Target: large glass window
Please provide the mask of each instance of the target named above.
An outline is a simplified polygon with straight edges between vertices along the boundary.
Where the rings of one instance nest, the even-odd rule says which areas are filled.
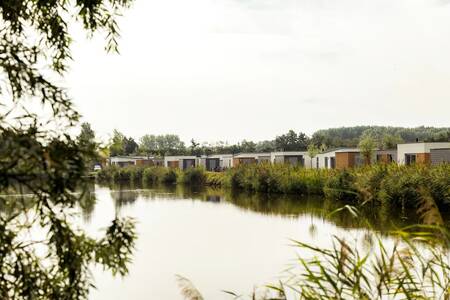
[[[416,154],[405,154],[405,164],[408,165],[414,164],[416,161]]]

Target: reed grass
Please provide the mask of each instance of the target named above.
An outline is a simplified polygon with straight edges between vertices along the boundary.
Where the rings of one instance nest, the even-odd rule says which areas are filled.
[[[164,183],[171,184],[180,183],[188,185],[201,185],[228,188],[253,192],[275,194],[311,195],[323,196],[332,200],[349,202],[353,204],[361,204],[370,203],[380,205],[396,207],[417,207],[425,197],[432,201],[439,209],[448,209],[450,205],[450,165],[428,166],[418,165],[414,166],[382,165],[375,165],[347,170],[309,169],[278,164],[252,164],[239,166],[220,173],[206,171],[202,168],[190,168],[184,171],[160,167],[132,167],[120,168],[112,167],[106,168],[98,173],[97,179],[104,182],[143,182],[153,184]]]

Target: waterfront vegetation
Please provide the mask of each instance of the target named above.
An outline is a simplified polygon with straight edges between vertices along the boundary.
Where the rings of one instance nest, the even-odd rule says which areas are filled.
[[[376,201],[367,199],[367,192],[359,191],[354,178],[360,170],[341,171],[335,182],[353,182],[356,197],[351,201],[355,206],[348,206],[348,200],[343,197],[334,198],[323,192],[321,196],[302,196],[298,194],[270,193],[258,193],[247,190],[219,187],[223,184],[230,187],[224,180],[230,180],[231,173],[209,173],[199,169],[191,169],[189,173],[204,174],[204,178],[209,185],[182,184],[183,172],[177,171],[180,184],[162,185],[150,188],[141,182],[121,182],[110,185],[114,188],[125,189],[125,193],[114,193],[116,203],[127,205],[141,197],[158,199],[158,195],[175,199],[197,199],[203,201],[226,201],[244,209],[270,214],[278,214],[294,216],[304,214],[323,218],[342,228],[359,228],[367,231],[362,240],[355,241],[344,237],[335,237],[333,247],[329,249],[304,242],[307,237],[300,241],[292,241],[293,250],[298,249],[298,260],[290,266],[289,271],[279,281],[257,289],[254,294],[247,296],[228,292],[239,299],[448,299],[450,290],[450,264],[448,252],[450,241],[448,230],[448,216],[444,213],[446,204],[442,201],[441,210],[433,204],[434,200],[419,198],[431,196],[421,193],[421,188],[413,185],[427,183],[416,178],[409,180],[398,178],[399,182],[405,182],[404,198],[411,194],[411,190],[417,189],[417,204],[411,205],[395,201],[395,206],[379,207],[373,205]],[[382,194],[390,194],[391,183],[378,183],[383,177],[381,171],[387,172],[392,176],[425,176],[420,172],[429,172],[427,180],[434,180],[433,189],[448,190],[449,186],[444,180],[448,180],[448,165],[434,168],[417,167],[403,167],[399,168],[392,166],[364,168],[372,173],[360,180],[366,183],[370,178],[374,187],[386,184],[390,188],[385,192],[377,191]],[[193,283],[185,279],[178,283],[188,299],[201,299],[201,291],[197,291]],[[321,228],[313,225],[308,230],[312,234],[316,231],[321,232]],[[325,179],[338,171],[330,170],[323,172]],[[427,216],[423,218],[421,211],[427,211]],[[250,168],[258,169],[264,167],[254,165]],[[188,298],[194,294],[197,298]],[[245,172],[250,172],[247,165]],[[324,190],[329,185],[324,184]],[[212,184],[211,179],[217,182]]]
[[[436,207],[443,211],[447,211],[450,206],[450,165],[446,164],[435,166],[416,165],[412,166],[399,166],[395,164],[386,165],[381,164],[346,170],[324,169],[308,169],[279,164],[252,164],[244,165],[221,172],[208,172],[200,167],[183,170],[160,167],[108,167],[98,173],[96,178],[101,182],[126,182],[160,184],[184,184],[196,186],[202,185],[234,189],[261,193],[323,196],[329,199],[346,202],[357,205],[367,204],[401,208],[408,207],[412,208],[423,207],[418,212],[425,222],[431,222],[429,208]],[[440,221],[433,219],[434,223]]]
[[[346,170],[308,169],[278,164],[246,164],[221,172],[208,172],[201,168],[191,168],[184,171],[159,167],[149,167],[107,168],[98,173],[98,179],[103,182],[130,183],[170,183],[173,188],[191,189],[196,188],[211,189],[213,195],[218,188],[234,203],[259,209],[265,205],[277,205],[281,200],[270,201],[272,194],[282,198],[296,196],[299,202],[319,202],[320,209],[314,210],[314,203],[309,209],[342,226],[368,228],[372,231],[366,242],[371,245],[366,249],[361,249],[357,242],[335,237],[332,249],[325,249],[300,241],[291,241],[302,253],[313,253],[312,257],[307,258],[300,256],[285,278],[254,291],[248,298],[259,299],[450,299],[450,258],[448,254],[450,243],[447,212],[450,206],[450,165],[429,166],[423,165],[405,166],[381,164]],[[190,280],[185,279],[178,282],[185,299],[204,299]],[[413,213],[407,226],[398,222],[407,211]],[[394,238],[393,246],[382,241],[386,234]],[[232,292],[227,292],[237,299],[247,298]],[[267,195],[267,200],[261,200],[261,195]]]

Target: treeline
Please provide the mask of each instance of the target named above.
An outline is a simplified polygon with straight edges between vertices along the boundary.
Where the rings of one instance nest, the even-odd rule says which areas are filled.
[[[358,147],[362,139],[369,139],[373,141],[374,147],[381,149],[394,149],[398,143],[413,142],[417,140],[428,142],[445,142],[450,141],[450,128],[422,127],[411,128],[382,126],[357,126],[351,127],[331,128],[317,131],[312,136],[308,136],[304,133],[291,130],[284,134],[277,136],[272,140],[258,141],[243,140],[236,144],[231,144],[221,141],[214,143],[200,143],[193,139],[187,145],[175,134],[156,135],[148,134],[143,136],[137,141],[132,137],[128,137],[115,129],[109,145],[110,156],[123,155],[206,155],[224,153],[233,154],[247,152],[251,153],[258,152],[289,151],[304,151],[313,148],[318,151],[340,147]]]
[[[396,144],[401,143],[415,142],[417,140],[427,142],[446,142],[450,141],[450,127],[443,128],[429,127],[424,127],[424,126],[412,128],[384,126],[355,126],[353,127],[345,127],[325,129],[316,131],[311,138],[311,142],[317,145],[326,145],[330,147],[356,147],[363,136],[370,136],[376,140],[379,148],[393,148]]]

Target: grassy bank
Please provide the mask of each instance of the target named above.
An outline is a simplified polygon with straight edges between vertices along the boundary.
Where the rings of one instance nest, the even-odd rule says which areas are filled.
[[[184,171],[158,167],[148,167],[106,168],[97,174],[97,179],[103,182],[141,182],[155,184],[173,184],[204,185],[231,188],[260,193],[310,195],[324,196],[329,199],[348,201],[354,203],[372,203],[402,207],[431,206],[438,206],[442,209],[450,206],[450,164],[431,167],[418,165],[414,166],[376,165],[348,170],[321,170],[299,168],[283,165],[257,164],[259,165],[244,165],[220,173],[208,172],[201,168],[192,168]]]

